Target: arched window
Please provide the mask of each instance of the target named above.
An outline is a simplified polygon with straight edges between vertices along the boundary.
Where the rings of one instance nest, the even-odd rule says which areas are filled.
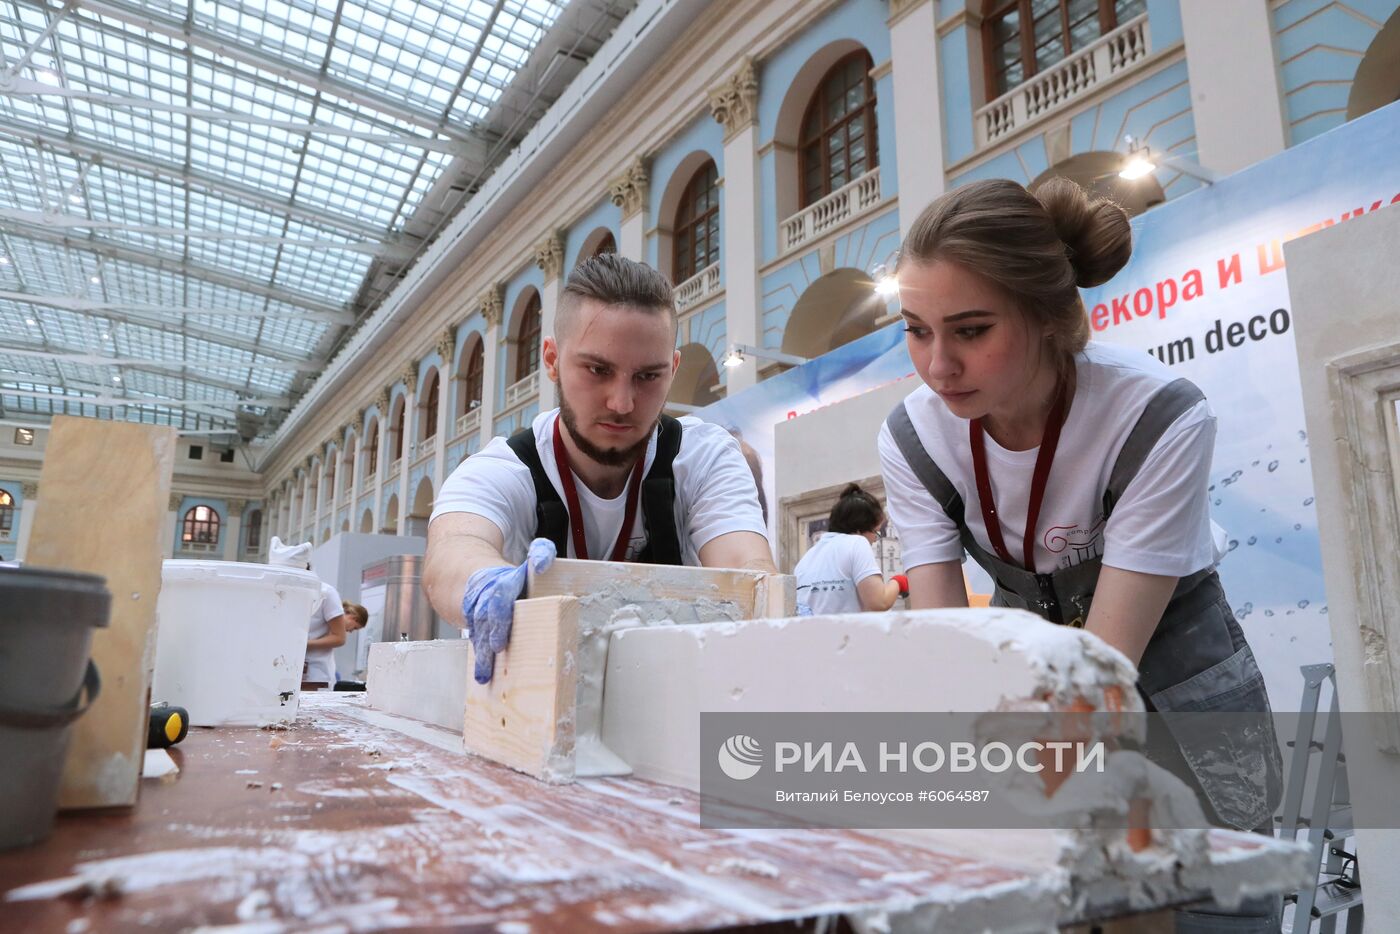
[[[366,476],[371,477],[377,475],[379,444],[379,425],[377,419],[371,428],[367,438],[366,445],[367,463]]]
[[[540,363],[541,339],[541,320],[542,306],[538,293],[533,293],[522,314],[518,335],[515,379],[516,383],[537,372]]]
[[[1050,67],[1146,10],[1146,0],[990,0],[982,26],[988,99],[997,98],[1044,69]]]
[[[221,522],[219,514],[212,507],[201,505],[190,508],[185,514],[183,524],[182,542],[186,544],[202,544],[213,545],[218,542],[219,530]]]
[[[8,535],[13,527],[14,501],[12,495],[6,491],[0,490],[0,535]]]
[[[878,166],[874,81],[868,76],[873,64],[868,52],[859,49],[838,61],[825,75],[804,116],[800,138],[800,170],[802,206],[807,206],[865,174]]]
[[[327,495],[331,495],[335,488],[334,484],[336,471],[336,457],[333,456],[327,459],[325,486],[327,491]]]
[[[718,260],[720,242],[718,181],[717,168],[711,159],[695,172],[682,195],[674,223],[674,278],[677,283],[685,281]]]
[[[611,232],[607,232],[599,242],[593,251],[592,256],[598,256],[606,253],[617,254],[617,247],[615,239]]]
[[[422,405],[424,422],[423,435],[425,440],[435,436],[439,405],[439,372],[435,369],[426,390],[425,398]]]
[[[404,433],[406,414],[406,407],[400,399],[392,433],[394,443],[393,462],[402,459],[404,444]]]
[[[246,551],[255,552],[259,549],[261,538],[262,516],[262,510],[253,510],[249,515],[247,524]]]
[[[484,342],[476,341],[468,359],[464,379],[464,404],[463,413],[468,413],[482,405],[484,386]]]

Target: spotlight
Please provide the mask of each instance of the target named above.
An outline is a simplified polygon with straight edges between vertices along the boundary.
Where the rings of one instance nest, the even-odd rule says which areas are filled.
[[[1151,174],[1157,166],[1146,156],[1144,151],[1131,154],[1125,161],[1119,173],[1120,177],[1126,180],[1136,180]]]
[[[745,359],[743,354],[736,348],[731,347],[726,353],[721,361],[723,366],[731,368],[742,365]]]
[[[875,293],[881,297],[888,299],[897,296],[899,292],[899,282],[896,276],[892,274],[886,274],[877,280],[875,284]]]

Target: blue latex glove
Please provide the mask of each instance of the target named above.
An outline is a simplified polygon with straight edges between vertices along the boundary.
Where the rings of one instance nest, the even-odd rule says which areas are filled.
[[[537,574],[547,570],[556,558],[556,546],[549,539],[537,538],[530,543],[527,560],[518,567],[496,567],[479,570],[469,580],[462,603],[467,632],[473,646],[475,657],[474,679],[480,684],[490,683],[493,674],[495,654],[507,647],[512,627],[514,602],[524,593],[530,568]]]

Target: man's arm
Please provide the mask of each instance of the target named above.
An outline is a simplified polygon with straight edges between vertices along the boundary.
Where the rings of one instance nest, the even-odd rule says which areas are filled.
[[[749,531],[735,531],[716,536],[699,549],[698,554],[702,567],[745,569],[777,574],[778,570],[773,560],[768,541],[763,535]]]
[[[491,567],[507,567],[512,565],[503,557],[504,537],[500,529],[489,519],[470,513],[444,513],[433,520],[429,527],[422,586],[434,609],[441,619],[459,628],[464,628],[462,601],[469,579],[479,570]]]

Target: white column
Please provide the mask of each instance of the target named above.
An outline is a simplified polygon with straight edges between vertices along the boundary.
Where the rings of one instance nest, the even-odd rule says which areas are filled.
[[[756,111],[757,79],[752,60],[744,59],[737,71],[709,93],[712,116],[725,128],[723,152],[721,224],[724,263],[727,342],[761,346],[761,298],[758,277],[758,261],[760,250],[759,212],[760,208]],[[741,365],[727,369],[727,396],[757,383],[757,361],[747,358]]]
[[[329,493],[327,479],[327,458],[324,446],[321,452],[320,463],[317,469],[316,482],[316,494],[310,540],[314,545],[320,544],[319,537],[325,509],[326,500]]]
[[[934,0],[891,0],[889,19],[894,112],[898,127],[895,139],[901,238],[905,235],[922,209],[944,192],[946,185],[941,84]]]
[[[384,504],[384,490],[388,464],[389,406],[391,395],[388,389],[381,391],[376,403],[378,412],[376,449],[377,467],[374,476],[372,531],[377,535],[382,527],[381,514]]]
[[[564,256],[564,242],[561,233],[552,233],[536,246],[536,262],[543,274],[543,284],[541,290],[541,335],[553,337],[562,287]],[[539,367],[538,390],[539,407],[541,411],[553,408],[557,405],[557,387],[549,378],[541,362]]]
[[[16,555],[16,560],[20,561],[24,560],[38,500],[38,483],[25,482],[21,484],[22,497],[17,534]]]
[[[1287,145],[1287,126],[1274,50],[1268,0],[1235,0],[1226,4],[1213,0],[1181,0],[1180,13],[1187,56],[1186,60],[1197,143],[1197,158],[1204,167],[1227,175],[1282,151]]]
[[[351,484],[351,497],[348,513],[351,532],[359,532],[359,504],[362,494],[363,475],[364,436],[362,419],[355,429],[353,454],[350,468],[352,477]]]
[[[648,186],[648,175],[644,162],[636,157],[625,172],[609,182],[608,186],[610,199],[623,210],[618,242],[619,256],[639,262],[645,261],[645,208]]]
[[[180,517],[178,512],[183,500],[183,494],[173,492],[169,495],[167,520],[161,544],[162,554],[167,557],[173,557],[176,552],[178,544],[178,524]]]
[[[345,425],[338,430],[335,454],[335,460],[331,463],[334,469],[331,493],[331,527],[332,535],[339,533],[340,529],[336,525],[335,521],[346,487],[347,480],[344,476],[345,433]]]
[[[307,516],[309,510],[314,509],[314,503],[310,495],[310,463],[309,458],[302,468],[299,493],[297,498],[298,504],[295,527],[292,538],[298,544],[306,540]]]
[[[404,423],[401,450],[402,454],[398,482],[398,503],[397,534],[402,536],[407,534],[407,520],[411,505],[408,500],[409,494],[409,471],[415,448],[413,441],[415,435],[417,394],[416,389],[417,368],[415,364],[409,362],[401,375],[406,387],[406,394],[404,398]]]
[[[432,476],[434,493],[439,492],[445,477],[446,450],[450,431],[455,428],[452,412],[454,365],[455,335],[450,327],[440,336],[437,347],[440,356],[436,429],[434,437],[435,446]]]
[[[503,310],[503,292],[498,284],[488,289],[479,300],[479,307],[486,325],[483,348],[483,387],[479,421],[480,446],[484,447],[494,433],[494,417],[496,409],[495,389],[496,385],[497,359]]]
[[[224,530],[223,559],[227,561],[237,561],[242,529],[242,513],[248,502],[242,500],[227,500],[226,504],[228,512]]]

